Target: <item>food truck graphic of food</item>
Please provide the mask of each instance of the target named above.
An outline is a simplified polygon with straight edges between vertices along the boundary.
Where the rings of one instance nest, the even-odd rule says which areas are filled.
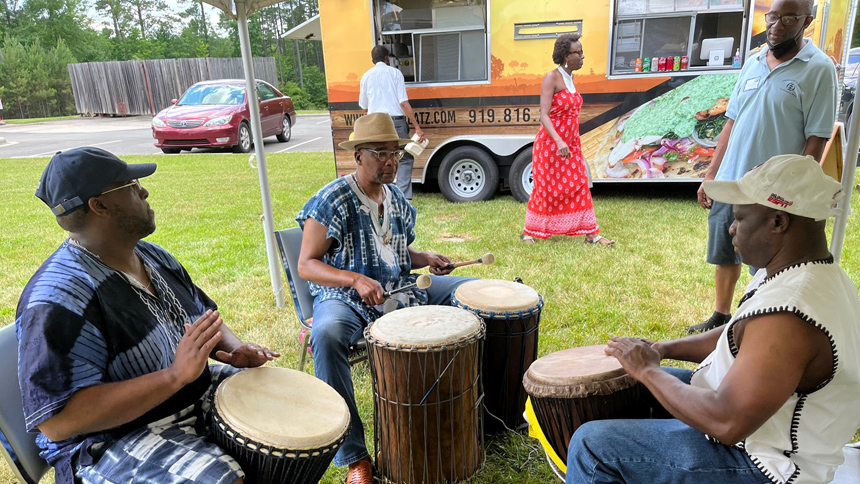
[[[544,74],[556,66],[551,61],[554,40],[562,33],[579,32],[585,56],[583,68],[574,72],[574,84],[585,100],[580,113],[581,145],[594,182],[671,182],[700,180],[710,164],[740,66],[765,43],[764,13],[770,10],[771,0],[319,0],[319,15],[287,33],[285,37],[322,40],[337,176],[355,170],[352,154],[336,147],[350,136],[355,120],[366,113],[358,104],[360,76],[373,66],[369,55],[373,45],[384,44],[391,53],[390,63],[404,74],[409,100],[430,145],[414,160],[413,183],[437,183],[445,198],[457,202],[486,200],[502,188],[521,201],[527,200],[532,188],[531,165],[532,144],[539,127],[539,95]],[[857,0],[818,0],[814,7],[815,19],[805,34],[840,67],[848,50]]]

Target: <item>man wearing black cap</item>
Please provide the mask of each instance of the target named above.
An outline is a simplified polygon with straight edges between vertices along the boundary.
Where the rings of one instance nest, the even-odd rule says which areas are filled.
[[[15,322],[19,337],[19,376],[27,431],[37,431],[41,455],[56,469],[56,482],[225,483],[241,482],[244,475],[238,464],[207,438],[205,423],[211,391],[237,368],[259,366],[280,355],[265,348],[240,341],[221,321],[216,304],[195,284],[180,263],[165,250],[142,239],[155,231],[154,213],[147,201],[149,193],[138,180],[155,172],[156,164],[129,165],[105,150],[89,147],[57,153],[47,165],[35,194],[53,210],[59,224],[70,236],[40,267],[25,288],[18,305]],[[207,365],[210,357],[229,365]]]

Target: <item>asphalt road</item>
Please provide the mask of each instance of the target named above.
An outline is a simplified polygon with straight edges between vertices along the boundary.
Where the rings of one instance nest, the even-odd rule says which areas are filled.
[[[24,124],[7,124],[0,127],[0,138],[5,138],[6,144],[0,144],[0,158],[51,156],[58,151],[84,146],[98,146],[119,155],[138,154],[156,154],[166,156],[180,156],[176,155],[163,155],[160,149],[155,147],[151,131],[151,118],[147,116],[130,117],[80,118]],[[293,129],[291,141],[282,144],[273,136],[263,139],[266,153],[297,151],[333,151],[329,114],[299,115]],[[187,156],[203,152],[224,152],[223,150],[195,149],[189,152],[183,151],[181,155]]]

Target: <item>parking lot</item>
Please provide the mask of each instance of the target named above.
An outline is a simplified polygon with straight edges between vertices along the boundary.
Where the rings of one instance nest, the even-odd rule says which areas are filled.
[[[161,150],[154,147],[149,116],[111,117],[80,118],[24,124],[7,124],[0,127],[0,138],[5,138],[6,144],[0,144],[0,157],[7,158],[50,156],[56,152],[82,146],[97,146],[120,155],[139,154],[162,154]],[[298,115],[290,142],[279,143],[274,136],[264,139],[265,152],[270,153],[296,151],[333,151],[329,114]],[[187,156],[202,152],[220,152],[208,149],[195,149],[181,154]]]

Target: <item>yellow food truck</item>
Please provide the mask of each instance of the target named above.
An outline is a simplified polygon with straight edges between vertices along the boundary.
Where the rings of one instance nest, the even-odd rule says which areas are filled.
[[[555,38],[562,33],[579,32],[585,55],[584,67],[574,73],[574,84],[585,100],[580,114],[581,144],[594,182],[671,182],[700,180],[710,163],[725,116],[725,108],[742,63],[766,42],[764,16],[773,0],[319,0],[319,15],[288,33],[287,37],[322,41],[337,175],[354,170],[351,154],[335,146],[348,138],[355,120],[366,113],[358,105],[360,76],[371,67],[370,49],[381,43],[392,53],[391,64],[403,72],[410,102],[430,144],[414,162],[413,183],[437,183],[445,198],[457,202],[486,200],[499,190],[510,190],[516,199],[526,201],[531,191],[531,146],[539,127],[539,93],[544,74],[555,67],[551,59]],[[841,68],[851,37],[857,0],[816,0],[814,21],[805,34]]]

